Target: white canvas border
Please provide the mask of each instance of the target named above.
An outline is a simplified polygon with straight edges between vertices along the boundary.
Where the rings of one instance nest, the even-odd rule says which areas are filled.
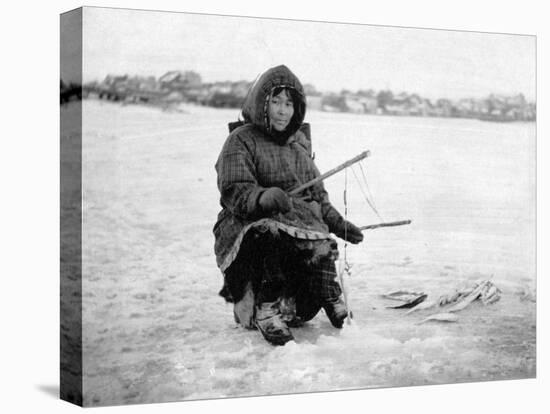
[[[2,303],[5,337],[2,349],[6,361],[2,378],[6,398],[1,402],[7,413],[14,410],[13,404],[26,411],[62,412],[78,409],[54,397],[58,376],[59,316],[58,295],[59,209],[58,92],[59,54],[59,13],[84,4],[66,0],[49,5],[38,2],[6,6],[1,33],[8,57],[2,65],[5,79],[15,79],[7,83],[8,95],[2,104],[8,130],[5,135],[2,167],[5,196],[2,216],[5,220],[3,243],[6,258],[2,266],[4,299]],[[288,0],[261,4],[253,1],[190,1],[183,3],[175,1],[105,1],[88,2],[84,5],[119,7],[346,22],[528,34],[537,34],[538,64],[538,230],[538,371],[536,380],[529,380],[300,395],[205,401],[120,407],[116,408],[117,412],[238,412],[259,411],[267,413],[285,410],[335,413],[362,412],[464,412],[465,408],[475,412],[542,412],[543,388],[548,389],[547,368],[547,305],[541,302],[547,291],[545,279],[547,260],[543,255],[547,238],[543,213],[548,204],[542,177],[546,176],[547,147],[542,138],[547,125],[544,89],[544,68],[548,69],[548,30],[543,7],[536,2],[466,1],[450,4],[432,1],[396,1],[375,5],[356,5],[346,1],[304,4]],[[20,93],[23,82],[33,81],[31,96]]]

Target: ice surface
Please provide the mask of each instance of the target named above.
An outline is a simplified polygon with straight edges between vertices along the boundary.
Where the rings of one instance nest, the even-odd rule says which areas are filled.
[[[497,124],[472,120],[374,116],[309,112],[316,162],[323,172],[369,148],[373,155],[364,162],[369,188],[384,220],[413,219],[412,225],[365,232],[365,243],[345,249],[353,272],[345,281],[355,319],[340,331],[332,328],[323,312],[302,328],[293,330],[296,340],[283,347],[268,346],[259,333],[235,326],[231,309],[217,294],[223,282],[213,254],[212,228],[219,210],[214,164],[227,134],[227,123],[237,119],[238,111],[185,106],[182,113],[161,111],[155,108],[85,100],[83,146],[83,285],[84,393],[87,406],[374,387],[533,377],[535,373],[535,302],[525,299],[525,292],[535,292],[535,125],[518,123]],[[431,313],[428,310],[405,315],[406,310],[385,309],[389,302],[379,295],[397,289],[424,291],[430,298],[489,276],[503,292],[501,301],[487,306],[475,302],[459,314],[458,324],[415,324]],[[366,204],[353,174],[348,172],[349,219],[361,226],[379,221]],[[334,204],[342,211],[345,174],[341,173],[325,182]]]

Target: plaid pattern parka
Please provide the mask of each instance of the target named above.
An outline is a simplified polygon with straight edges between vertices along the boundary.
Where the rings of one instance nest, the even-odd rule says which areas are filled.
[[[269,187],[278,187],[287,192],[318,176],[319,172],[311,156],[311,147],[309,138],[300,130],[305,113],[305,99],[302,86],[293,73],[284,66],[279,66],[264,73],[254,85],[245,102],[242,113],[246,123],[231,132],[222,149],[216,164],[217,183],[220,194],[221,211],[214,227],[216,260],[222,272],[230,266],[238,254],[240,245],[246,232],[255,227],[278,231],[283,231],[298,240],[322,241],[332,242],[329,232],[335,232],[343,223],[343,218],[331,204],[327,192],[321,182],[292,197],[293,207],[289,213],[264,216],[258,202],[263,192]],[[303,99],[297,119],[293,119],[292,126],[285,141],[276,141],[269,129],[269,121],[267,117],[267,100],[273,88],[282,85],[294,88]]]

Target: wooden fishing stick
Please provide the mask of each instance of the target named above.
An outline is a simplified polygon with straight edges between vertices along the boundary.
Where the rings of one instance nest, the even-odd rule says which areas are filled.
[[[367,150],[340,165],[325,173],[290,191],[289,194],[291,195],[295,195],[317,183],[324,180],[329,177],[337,173],[363,159],[370,156],[370,151]]]
[[[367,230],[374,229],[382,227],[390,227],[394,226],[407,225],[411,223],[413,221],[409,220],[403,220],[401,221],[387,222],[359,227],[360,230]]]
[[[340,165],[321,175],[294,189],[289,192],[290,195],[295,195],[317,183],[324,180],[329,177],[360,161],[369,156],[371,151],[367,150]],[[411,223],[411,220],[404,220],[402,221],[388,222],[371,225],[364,226],[359,228],[361,230],[365,230],[374,229],[382,227],[389,227],[394,226],[407,225]]]

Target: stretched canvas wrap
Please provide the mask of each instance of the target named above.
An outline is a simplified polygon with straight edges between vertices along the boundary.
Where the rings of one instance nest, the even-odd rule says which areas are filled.
[[[536,40],[534,36],[152,11],[84,7],[61,14],[61,398],[81,406],[99,406],[371,388],[531,378],[536,376]],[[325,188],[333,208],[347,221],[360,228],[364,240],[356,244],[344,241],[352,229],[315,231],[282,220],[310,203],[287,189],[277,196],[290,201],[290,212],[264,209],[266,186],[261,180],[243,183],[259,195],[245,206],[256,210],[261,225],[250,219],[235,242],[224,230],[215,237],[226,238],[228,251],[255,231],[299,241],[303,246],[331,245],[341,302],[348,313],[341,328],[332,325],[328,308],[322,304],[307,318],[292,320],[279,297],[269,320],[284,324],[284,345],[271,344],[264,331],[261,294],[251,284],[243,300],[227,301],[219,294],[232,259],[216,256],[214,228],[223,204],[227,215],[241,221],[238,205],[222,200],[216,168],[217,159],[247,157],[246,171],[261,171],[261,144],[270,151],[298,151],[323,174],[361,154],[366,156],[308,188]],[[274,67],[294,82],[292,88],[305,103],[305,113],[291,100],[293,119],[299,110],[303,118],[293,136],[280,143],[269,142],[278,115],[270,110],[275,99],[268,94],[254,110],[263,111],[258,125],[242,114],[244,102]],[[228,125],[240,120],[232,134],[242,147],[220,156],[230,133]],[[274,174],[289,174],[296,167],[276,155]],[[283,263],[293,263],[289,253]],[[259,270],[250,277],[264,277]]]

